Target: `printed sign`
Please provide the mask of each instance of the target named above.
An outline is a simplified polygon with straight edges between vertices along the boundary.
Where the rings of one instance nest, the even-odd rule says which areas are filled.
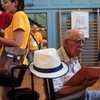
[[[87,38],[89,38],[89,13],[84,11],[83,12],[81,11],[75,11],[71,12],[71,27],[72,29],[76,29],[80,30],[84,33],[84,37]]]

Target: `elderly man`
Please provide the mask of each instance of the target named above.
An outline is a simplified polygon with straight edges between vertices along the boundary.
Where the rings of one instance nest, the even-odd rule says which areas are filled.
[[[58,53],[62,61],[66,62],[69,67],[69,70],[67,74],[59,78],[53,79],[54,89],[56,96],[56,100],[100,100],[100,91],[86,91],[86,88],[93,85],[99,78],[98,76],[94,79],[90,80],[87,78],[79,84],[74,86],[68,86],[64,85],[81,67],[81,66],[78,60],[78,57],[82,50],[84,42],[84,35],[81,31],[74,29],[73,29],[69,31],[64,34],[64,39],[63,44],[60,48],[59,50],[58,48]]]

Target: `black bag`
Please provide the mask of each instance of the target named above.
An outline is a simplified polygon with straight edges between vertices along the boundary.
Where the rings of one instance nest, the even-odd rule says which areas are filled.
[[[39,100],[40,95],[39,94],[39,93],[35,91],[31,91],[33,90],[29,88],[20,88],[16,89],[14,91],[12,90],[9,92],[7,96],[8,96],[8,100]],[[13,96],[14,96],[14,97],[13,98]]]
[[[33,81],[34,83],[33,77],[34,79],[32,72],[31,75],[31,85],[32,89],[30,88],[18,88],[17,86],[17,89],[14,85],[14,76],[13,78],[14,72],[16,69],[12,71],[12,78],[11,76],[12,80],[12,87],[11,85],[12,89],[13,90],[10,90],[7,94],[8,100],[39,100],[40,96],[40,94],[36,91],[34,89],[34,84]]]

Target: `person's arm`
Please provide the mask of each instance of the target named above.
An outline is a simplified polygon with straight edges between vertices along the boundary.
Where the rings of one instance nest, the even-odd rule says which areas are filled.
[[[98,79],[98,77],[95,78],[91,80],[90,80],[87,78],[80,84],[76,86],[63,86],[60,90],[55,93],[57,97],[62,97],[76,93],[82,90],[87,88],[88,87],[92,86]]]
[[[40,49],[43,49],[43,41],[41,39],[40,44]]]
[[[4,34],[5,30],[1,29],[0,30],[0,37],[4,37]]]
[[[40,34],[40,40],[39,40],[40,42],[39,46],[40,44],[40,49],[43,49],[43,40],[42,42],[43,39],[41,33]]]
[[[5,44],[3,45],[11,46],[20,47],[20,45],[21,45],[24,34],[24,31],[22,29],[18,29],[13,32],[14,38],[12,39],[8,39],[0,37],[0,43]]]

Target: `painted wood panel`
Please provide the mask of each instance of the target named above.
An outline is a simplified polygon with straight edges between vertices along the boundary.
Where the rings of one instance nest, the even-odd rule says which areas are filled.
[[[91,4],[100,5],[100,0],[91,0]]]
[[[99,4],[100,6],[100,0],[26,0],[25,3],[27,5],[26,8],[29,9],[52,9],[67,8],[93,8],[91,7],[96,8],[100,7]]]
[[[72,5],[75,5],[73,4],[78,5],[86,5],[90,3],[90,0],[70,0],[72,1]]]
[[[52,5],[62,5],[71,4],[71,0],[52,0]]]

